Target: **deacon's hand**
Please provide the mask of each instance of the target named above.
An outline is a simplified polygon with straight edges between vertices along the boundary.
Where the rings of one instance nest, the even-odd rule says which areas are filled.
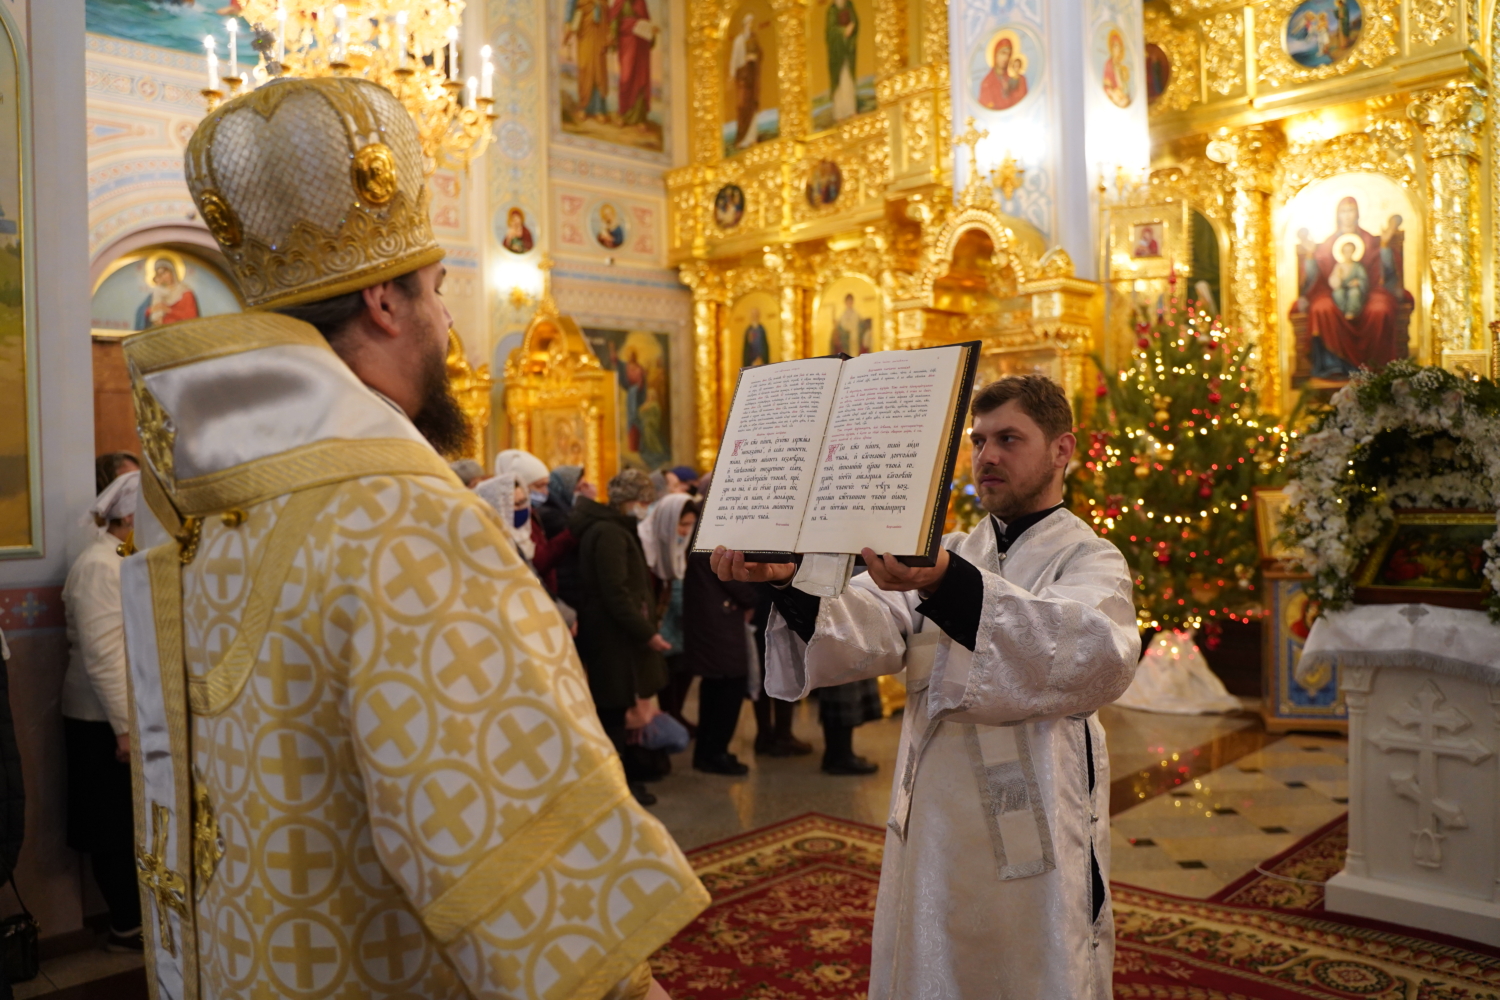
[[[916,590],[929,594],[936,590],[944,576],[949,563],[949,552],[941,548],[935,567],[911,567],[903,564],[890,554],[878,555],[868,547],[861,551],[870,577],[881,590],[896,592],[904,592]]]
[[[710,566],[721,581],[731,581],[755,583],[780,583],[791,580],[796,571],[796,563],[771,563],[747,562],[743,552],[731,550],[719,545],[710,555]]]

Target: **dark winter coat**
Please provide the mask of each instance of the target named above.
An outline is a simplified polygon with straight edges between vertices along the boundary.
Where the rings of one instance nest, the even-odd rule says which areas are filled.
[[[708,553],[689,553],[683,585],[683,626],[686,669],[694,675],[717,679],[745,677],[749,666],[745,612],[756,608],[760,601],[759,589],[753,584],[721,581],[712,570]]]
[[[666,684],[668,677],[664,656],[648,647],[649,639],[658,632],[652,579],[637,532],[637,519],[583,497],[575,508],[568,527],[578,540],[578,648],[596,705],[603,710],[617,710],[632,707],[637,697],[651,697]]]

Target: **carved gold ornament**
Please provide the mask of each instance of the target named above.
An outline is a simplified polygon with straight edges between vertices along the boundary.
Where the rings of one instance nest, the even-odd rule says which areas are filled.
[[[139,372],[132,370],[130,374],[138,428],[145,456],[160,480],[170,488],[175,479],[173,451],[175,440],[175,428],[170,417],[146,386],[144,379]]]
[[[1364,0],[1359,36],[1348,53],[1330,64],[1313,67],[1303,66],[1293,59],[1286,47],[1287,21],[1304,0],[1271,0],[1255,10],[1255,42],[1260,82],[1270,86],[1319,80],[1349,72],[1360,66],[1375,67],[1400,53],[1395,27],[1399,19],[1402,5],[1396,0]]]
[[[364,202],[381,207],[388,204],[397,192],[397,179],[395,159],[391,149],[383,143],[371,143],[358,150],[353,159],[352,176],[356,191]]]
[[[225,846],[213,806],[206,787],[195,781],[193,836],[194,840],[193,849],[195,876],[195,893],[200,899],[206,890],[219,862],[225,856]]]
[[[1146,42],[1157,45],[1166,55],[1170,68],[1167,85],[1158,98],[1151,106],[1151,113],[1182,110],[1194,103],[1198,96],[1199,66],[1199,44],[1196,34],[1189,29],[1178,29],[1160,9],[1148,5],[1143,12]]]
[[[243,242],[243,229],[235,212],[218,192],[210,188],[202,191],[199,196],[198,203],[203,220],[216,240],[225,247],[237,247]]]

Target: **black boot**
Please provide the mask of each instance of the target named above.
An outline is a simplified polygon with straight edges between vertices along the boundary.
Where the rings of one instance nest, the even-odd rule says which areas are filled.
[[[853,727],[825,723],[823,727],[825,739],[825,751],[821,768],[825,773],[837,775],[869,775],[878,771],[878,765],[855,754],[852,749],[852,737]]]

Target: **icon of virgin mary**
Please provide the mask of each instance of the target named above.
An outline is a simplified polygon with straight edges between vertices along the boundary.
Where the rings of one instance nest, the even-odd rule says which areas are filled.
[[[996,33],[990,44],[988,55],[989,71],[981,82],[978,99],[982,106],[991,110],[1001,111],[1013,107],[1025,98],[1028,93],[1025,56],[1018,52],[1019,36],[1013,30],[1003,30]]]

